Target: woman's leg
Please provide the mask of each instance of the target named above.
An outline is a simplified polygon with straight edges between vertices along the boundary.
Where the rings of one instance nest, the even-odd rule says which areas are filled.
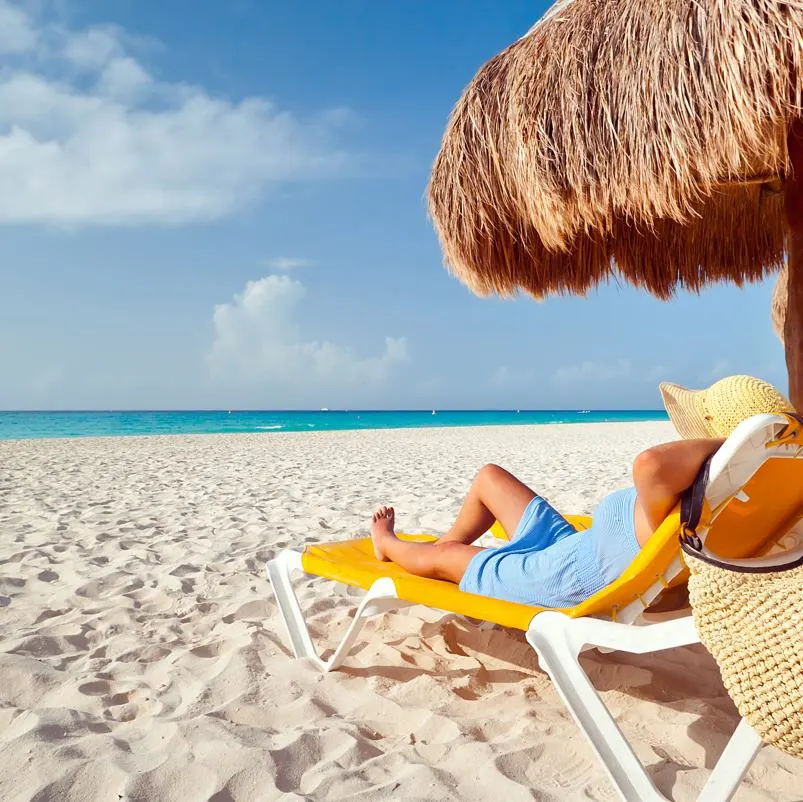
[[[509,536],[513,534],[527,506],[537,494],[510,473],[497,465],[490,464],[483,467],[476,476],[455,522],[447,534],[440,539],[439,543],[454,542],[468,544],[472,543],[488,530],[496,520],[500,522]]]
[[[471,558],[483,549],[478,547],[455,541],[444,542],[443,538],[436,542],[420,543],[399,540],[394,531],[395,513],[393,509],[383,507],[373,516],[371,535],[377,559],[391,560],[415,575],[459,583]]]
[[[536,494],[507,471],[496,465],[487,465],[478,472],[454,524],[445,536],[433,543],[415,543],[399,540],[394,533],[395,514],[393,508],[381,508],[373,517],[371,533],[377,558],[392,560],[416,575],[459,582],[472,558],[481,548],[470,545],[489,529],[497,519],[510,535],[515,530],[527,506]]]

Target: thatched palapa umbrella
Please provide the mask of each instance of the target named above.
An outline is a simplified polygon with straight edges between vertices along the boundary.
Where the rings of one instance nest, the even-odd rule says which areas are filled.
[[[559,3],[525,36],[488,62],[472,80],[452,113],[430,180],[429,207],[450,269],[477,293],[582,293],[617,270],[632,283],[666,299],[679,287],[696,291],[713,281],[753,282],[780,268],[788,252],[789,270],[785,342],[792,400],[803,409],[803,121],[803,0],[570,0]]]

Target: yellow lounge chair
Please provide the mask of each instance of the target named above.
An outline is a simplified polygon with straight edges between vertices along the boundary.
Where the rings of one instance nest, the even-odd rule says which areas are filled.
[[[621,797],[628,802],[657,802],[664,799],[635,755],[579,663],[578,654],[586,647],[642,654],[700,642],[689,610],[674,618],[650,616],[647,608],[665,588],[685,582],[688,573],[681,559],[678,538],[682,525],[679,504],[617,580],[575,608],[555,610],[517,604],[464,593],[453,583],[416,577],[392,563],[377,561],[369,538],[307,546],[303,552],[285,550],[267,564],[267,571],[296,656],[310,658],[326,671],[337,668],[346,656],[366,617],[408,605],[421,604],[523,630],[562,698],[602,762]],[[791,416],[759,415],[742,422],[712,459],[704,490],[705,498],[697,534],[710,550],[726,558],[743,558],[765,553],[782,542],[803,542],[803,426]],[[326,662],[317,655],[290,581],[290,572],[296,570],[367,589],[366,593],[342,642]],[[743,719],[720,758],[700,796],[706,802],[730,799],[761,745],[759,737]],[[577,526],[588,526],[588,517],[570,517]],[[435,539],[425,535],[412,535],[411,539]]]

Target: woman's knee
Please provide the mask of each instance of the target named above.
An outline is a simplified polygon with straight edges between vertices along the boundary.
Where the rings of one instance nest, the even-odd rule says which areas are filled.
[[[486,485],[496,483],[502,478],[508,476],[509,472],[497,464],[490,463],[483,466],[477,474],[474,481],[475,485]]]
[[[436,542],[435,547],[431,551],[431,567],[433,578],[457,582],[461,579],[470,560],[479,549],[456,541],[446,541],[444,542]]]
[[[444,555],[450,555],[461,551],[466,545],[457,541],[450,541],[441,539],[434,541],[435,552],[432,553],[439,555],[435,559],[442,559]]]

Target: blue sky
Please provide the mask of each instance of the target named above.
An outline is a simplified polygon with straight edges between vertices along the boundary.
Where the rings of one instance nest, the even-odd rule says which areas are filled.
[[[481,64],[527,30],[546,8],[543,3],[485,0],[264,2],[260,0],[42,0],[16,4],[0,0],[0,399],[0,408],[473,408],[551,408],[658,407],[657,382],[666,379],[698,387],[729,373],[753,373],[786,388],[783,352],[769,322],[771,286],[719,287],[666,304],[614,282],[583,299],[478,299],[446,273],[425,208],[424,187],[451,107]]]

